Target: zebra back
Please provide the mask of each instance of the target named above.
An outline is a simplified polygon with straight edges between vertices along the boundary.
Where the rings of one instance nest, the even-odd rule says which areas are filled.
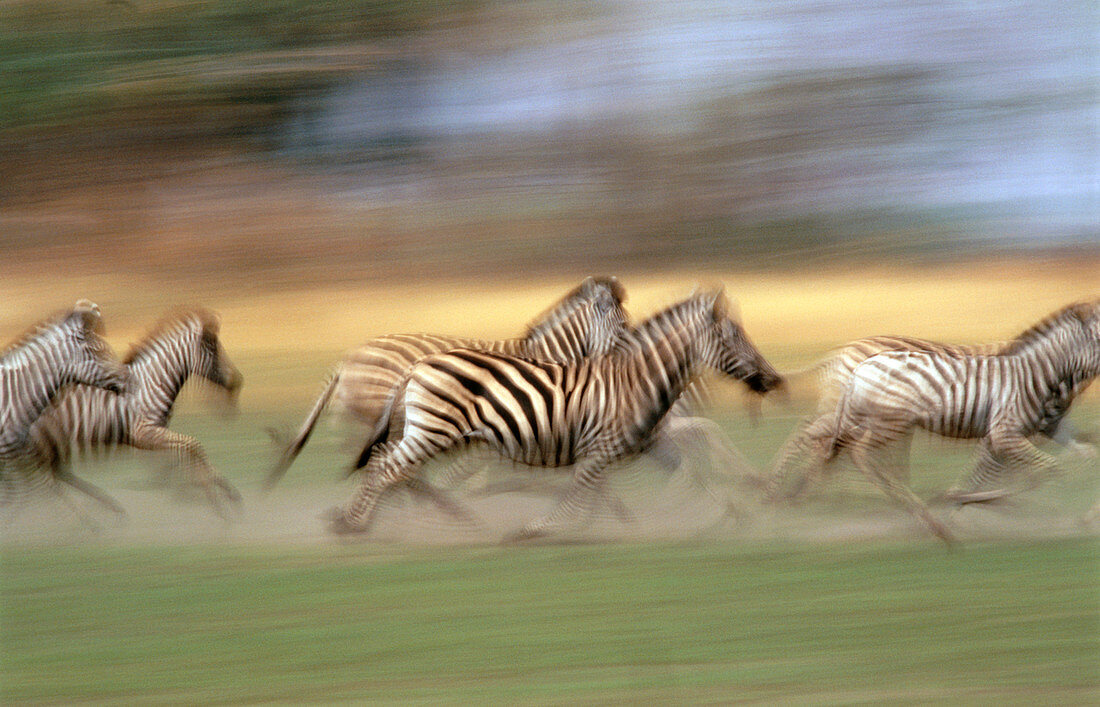
[[[937,350],[925,351],[887,351],[870,357],[856,367],[838,406],[839,428],[854,429],[860,424],[853,419],[882,417],[867,411],[888,411],[900,421],[883,425],[917,424],[933,432],[947,436],[969,438],[985,436],[994,424],[1013,424],[1012,433],[1028,435],[1041,431],[1051,415],[1064,415],[1074,395],[1100,373],[1100,302],[1072,304],[1049,316],[991,354]]]
[[[335,396],[346,413],[371,428],[376,428],[379,417],[394,388],[402,381],[411,367],[424,356],[460,348],[502,353],[540,360],[568,362],[609,351],[626,331],[627,317],[622,305],[625,293],[618,279],[589,277],[529,325],[523,338],[493,341],[432,334],[390,335],[378,337],[348,354],[341,366]]]
[[[378,337],[347,354],[338,369],[331,377],[295,436],[285,445],[279,459],[267,477],[266,486],[270,488],[283,476],[309,438],[319,418],[331,399],[335,398],[347,417],[364,425],[368,431],[368,447],[380,438],[386,429],[387,408],[393,398],[394,390],[403,381],[414,364],[429,355],[460,348],[513,354],[540,360],[577,360],[585,356],[610,350],[626,328],[626,315],[622,307],[625,291],[617,279],[588,277],[529,326],[523,338],[498,341],[489,341],[431,334],[393,335]]]
[[[862,338],[848,343],[836,349],[823,361],[814,367],[818,388],[817,413],[823,414],[834,409],[852,373],[858,365],[872,356],[889,351],[935,352],[953,356],[980,355],[994,355],[1009,342],[997,342],[975,345],[960,345],[931,341],[915,337],[888,335],[879,335]]]

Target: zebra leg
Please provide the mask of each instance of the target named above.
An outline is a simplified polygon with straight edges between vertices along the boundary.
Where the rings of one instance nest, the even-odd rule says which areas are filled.
[[[95,485],[75,475],[67,468],[55,468],[53,473],[54,478],[71,486],[97,501],[122,518],[127,516],[126,510],[115,499]]]
[[[407,436],[396,443],[374,450],[361,476],[362,480],[359,489],[351,502],[335,512],[331,520],[330,531],[336,534],[368,533],[378,503],[382,496],[396,486],[404,485],[416,492],[424,492],[429,487],[425,484],[419,485],[413,481],[413,477],[424,461],[440,451],[440,447],[419,445],[414,447]]]
[[[597,453],[578,463],[574,471],[574,483],[552,510],[540,518],[528,523],[520,530],[506,538],[506,542],[518,542],[537,538],[547,535],[554,528],[561,525],[565,521],[576,516],[592,498],[592,493],[598,493],[603,482],[604,472],[612,459],[611,455],[604,453]]]
[[[954,544],[954,538],[945,526],[933,516],[927,506],[876,457],[881,447],[887,440],[869,440],[874,432],[867,432],[860,440],[852,444],[850,451],[853,462],[860,471],[892,500],[908,510],[924,522],[931,532],[950,546]]]
[[[606,483],[601,485],[600,494],[600,498],[618,518],[620,522],[626,525],[632,525],[635,521],[634,516],[619,497],[611,491],[607,489]]]
[[[155,425],[136,425],[131,434],[131,444],[137,448],[151,451],[174,450],[189,482],[198,486],[202,489],[215,513],[225,520],[232,520],[232,515],[227,512],[218,491],[232,504],[237,516],[240,512],[241,495],[232,485],[214,470],[199,442],[193,438]]]
[[[1011,492],[1007,488],[991,489],[981,489],[990,481],[996,481],[1009,471],[1008,466],[991,447],[987,437],[980,444],[977,462],[964,485],[951,487],[941,496],[944,501],[959,505],[997,501],[1010,496]]]
[[[707,451],[708,460],[713,468],[721,470],[732,482],[736,481],[738,475],[759,485],[764,482],[759,472],[754,466],[734,445],[729,437],[715,421],[704,417],[696,417],[683,420],[694,437],[699,440]]]
[[[836,431],[836,421],[834,415],[824,415],[811,422],[803,422],[786,441],[777,456],[764,493],[765,501],[771,503],[792,502],[823,475],[829,456],[830,445]],[[795,478],[793,486],[787,488],[788,479],[792,474],[801,471]]]
[[[1025,437],[1015,432],[1005,432],[995,429],[987,436],[990,454],[999,459],[1003,459],[1006,466],[1023,471],[1029,477],[1023,490],[1033,489],[1049,478],[1057,475],[1061,468],[1056,458],[1040,450]]]
[[[15,471],[0,462],[0,479],[3,489],[3,495],[0,499],[0,508],[5,509],[2,526],[5,530],[9,528],[20,514],[26,504],[26,494]]]
[[[483,461],[474,449],[470,449],[455,456],[442,472],[442,484],[449,488],[454,488],[466,483],[485,468],[485,464],[479,462]],[[486,495],[485,490],[488,486],[487,480],[479,495]]]
[[[676,440],[691,436],[696,443],[701,438],[707,450],[708,468],[718,468],[721,462],[715,462],[716,450],[725,451],[716,446],[711,436],[718,426],[705,418],[677,418],[667,425],[657,437],[653,445],[647,452],[673,474],[682,474],[692,486],[703,491],[722,507],[725,515],[740,516],[741,511],[728,494],[720,492],[708,478],[704,470],[695,468],[683,473],[683,445]],[[708,423],[714,426],[715,430],[709,429],[707,425],[699,423]],[[724,436],[719,429],[718,434]]]
[[[63,501],[86,528],[92,532],[97,534],[102,532],[102,527],[82,510],[77,503],[65,493],[59,484],[51,477],[49,481],[49,485],[57,497]]]
[[[58,482],[58,477],[52,467],[44,463],[34,463],[29,462],[21,466],[21,476],[28,484],[28,497],[41,489],[48,491],[68,507],[72,514],[89,530],[95,533],[101,532],[102,528],[71,498],[65,492]]]
[[[1070,420],[1062,418],[1050,433],[1051,439],[1072,453],[1084,459],[1095,459],[1098,455],[1097,446],[1091,436],[1078,429]]]
[[[467,507],[453,499],[451,495],[418,477],[414,476],[406,480],[405,484],[408,489],[417,495],[425,496],[446,512],[460,520],[478,528],[483,526]]]

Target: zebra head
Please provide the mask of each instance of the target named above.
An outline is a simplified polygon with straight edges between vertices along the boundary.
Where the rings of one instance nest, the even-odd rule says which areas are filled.
[[[1079,381],[1093,378],[1100,374],[1100,299],[1087,302],[1077,302],[1063,307],[1030,327],[1006,345],[1000,352],[1004,355],[1025,355],[1042,362],[1043,370],[1057,377],[1070,377]]]
[[[703,300],[707,306],[710,329],[713,335],[700,338],[699,343],[703,349],[701,354],[704,361],[726,374],[745,383],[752,391],[763,394],[777,388],[783,381],[780,375],[755,347],[743,329],[736,309],[731,316],[729,301],[722,289],[708,295],[703,295]]]
[[[235,401],[243,384],[243,376],[228,356],[220,339],[220,316],[205,310],[196,310],[191,324],[195,335],[193,342],[195,353],[193,360],[193,372],[225,390],[231,401]]]
[[[1086,377],[1094,377],[1100,375],[1100,299],[1089,302],[1082,302],[1071,306],[1073,313],[1080,321],[1084,330],[1084,342],[1078,353],[1083,359],[1080,363],[1081,374]]]
[[[623,306],[626,291],[615,277],[588,277],[530,325],[524,339],[532,350],[555,360],[568,361],[609,353],[623,337],[627,329],[627,316]]]
[[[122,393],[129,381],[129,370],[117,357],[103,336],[104,329],[99,306],[83,298],[77,302],[73,310],[59,322],[55,339],[56,352],[61,358],[62,375],[66,382],[81,383],[107,389],[116,393]]]

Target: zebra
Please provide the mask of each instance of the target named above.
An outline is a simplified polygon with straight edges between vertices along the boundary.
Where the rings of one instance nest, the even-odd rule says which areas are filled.
[[[934,351],[886,351],[869,357],[854,369],[833,415],[819,419],[807,432],[808,438],[825,438],[824,452],[812,461],[820,467],[846,449],[858,469],[889,497],[919,517],[935,535],[949,543],[953,540],[946,527],[933,517],[925,504],[903,483],[909,443],[916,427],[944,437],[981,440],[977,477],[995,474],[1004,468],[1025,469],[1043,477],[1057,469],[1057,459],[1033,446],[1028,438],[1050,423],[1052,415],[1063,414],[1069,403],[1050,403],[1082,389],[1100,373],[1100,300],[1068,305],[1037,323],[995,354],[956,354]],[[889,459],[882,451],[896,442],[896,453]]]
[[[367,467],[359,489],[352,501],[334,514],[331,529],[336,533],[366,532],[379,497],[391,487],[414,477],[421,463],[455,446],[476,441],[487,445],[503,456],[531,466],[557,467],[574,464],[573,485],[549,514],[526,525],[511,539],[520,540],[541,536],[577,512],[588,493],[600,489],[606,466],[644,450],[661,420],[703,367],[715,368],[762,394],[778,386],[782,379],[747,338],[740,324],[728,315],[728,302],[723,291],[695,295],[655,315],[630,331],[611,353],[567,363],[552,363],[478,350],[456,350],[426,357],[414,365],[387,410],[391,439],[366,445],[358,464]]]
[[[0,352],[0,477],[6,490],[4,504],[16,501],[17,482],[24,482],[24,489],[29,490],[30,482],[45,483],[61,495],[57,487],[36,472],[33,449],[29,443],[29,432],[32,425],[65,386],[75,383],[83,383],[122,393],[128,383],[129,373],[103,337],[103,325],[99,307],[88,300],[79,300],[73,309],[41,322]]]
[[[335,396],[346,415],[366,428],[368,446],[385,432],[384,411],[396,388],[413,365],[426,356],[458,348],[466,348],[504,353],[541,360],[568,362],[608,352],[625,333],[628,317],[622,305],[626,298],[625,288],[615,277],[588,277],[532,323],[522,338],[491,341],[427,334],[381,336],[348,353],[341,364],[329,377],[324,389],[294,437],[285,447],[278,461],[266,478],[265,487],[270,489],[283,477],[310,437],[320,415]]]
[[[214,313],[201,307],[169,313],[131,348],[124,360],[130,375],[130,387],[122,394],[86,386],[76,386],[63,393],[31,427],[30,436],[39,464],[49,469],[55,478],[85,493],[119,515],[125,515],[125,511],[117,501],[97,487],[73,474],[69,466],[74,455],[115,448],[124,445],[150,451],[173,450],[191,482],[202,488],[216,513],[228,519],[216,492],[220,490],[234,505],[241,502],[240,493],[212,468],[204,450],[195,438],[168,429],[175,401],[182,387],[191,376],[198,376],[224,390],[231,403],[235,402],[243,383],[242,375],[229,358],[219,337],[221,319]]]
[[[811,480],[805,473],[797,478],[792,488],[785,488],[786,481],[802,460],[816,458],[823,450],[819,448],[826,441],[822,436],[809,434],[816,420],[832,416],[855,368],[871,356],[888,351],[914,351],[940,353],[952,356],[994,356],[1012,345],[1014,340],[974,345],[955,345],[906,336],[881,335],[858,339],[838,348],[822,362],[799,374],[790,374],[791,378],[806,374],[815,376],[819,393],[814,415],[802,422],[789,437],[776,455],[771,476],[765,483],[765,497],[770,501],[776,501],[782,496],[792,499],[800,493]],[[1080,391],[1080,386],[1060,385],[1052,394],[1046,405],[1043,421],[1036,432],[1082,456],[1096,455],[1091,438],[1074,427],[1065,417],[1071,402]]]

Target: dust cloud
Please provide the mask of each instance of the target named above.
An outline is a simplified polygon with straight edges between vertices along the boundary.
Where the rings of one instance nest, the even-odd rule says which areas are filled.
[[[197,492],[171,488],[107,489],[128,511],[122,518],[71,493],[38,497],[16,509],[8,509],[0,536],[4,545],[23,547],[90,544],[113,546],[237,545],[248,546],[318,546],[329,544],[440,546],[496,544],[530,520],[550,510],[568,483],[568,476],[559,474],[515,490],[485,496],[475,491],[454,491],[452,496],[468,510],[469,518],[460,518],[404,490],[385,496],[368,534],[336,537],[327,531],[326,513],[348,500],[355,489],[354,482],[304,488],[277,488],[268,493],[246,488],[239,515],[229,521],[218,516]],[[630,518],[618,517],[605,502],[594,501],[588,515],[539,543],[574,543],[692,541],[764,543],[843,543],[906,539],[934,541],[914,517],[880,499],[854,499],[839,510],[831,504],[762,505],[754,492],[742,488],[734,497],[735,513],[729,513],[684,475],[676,475],[666,484],[654,484],[640,473],[625,471],[610,489],[628,509]],[[1080,511],[1052,501],[1022,495],[1009,503],[961,508],[933,505],[933,513],[942,518],[961,541],[1014,540],[1099,535],[1100,523],[1086,521]]]

